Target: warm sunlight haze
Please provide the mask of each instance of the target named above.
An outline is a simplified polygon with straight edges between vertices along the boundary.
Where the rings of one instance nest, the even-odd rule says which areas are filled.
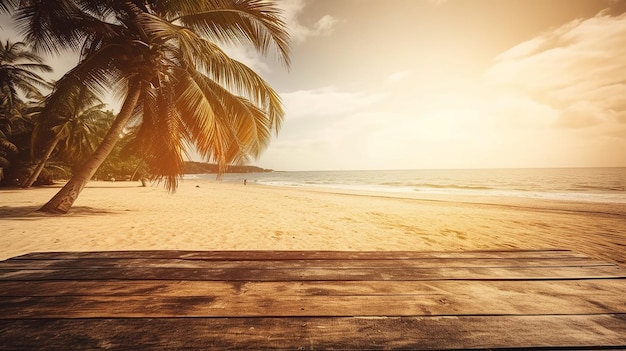
[[[281,4],[292,36],[293,65],[287,72],[277,60],[264,60],[250,48],[226,48],[230,54],[260,72],[280,94],[285,104],[286,116],[280,134],[255,164],[265,168],[286,170],[569,167],[626,166],[626,89],[623,83],[626,78],[626,16],[621,13],[626,6],[622,1],[600,0],[456,0],[444,1],[410,0],[379,1],[369,0],[282,0]],[[56,77],[76,62],[70,59],[55,59]],[[11,33],[7,19],[2,17],[3,37]]]
[[[263,167],[284,170],[341,169],[488,168],[626,166],[626,87],[623,82],[626,78],[626,19],[624,2],[595,0],[519,1],[460,0],[440,1],[372,1],[354,0],[332,1],[286,1],[290,26],[295,34],[293,68],[285,74],[279,67],[256,64],[281,93],[288,111],[282,131],[258,163]],[[255,58],[242,51],[240,58],[255,65]]]
[[[626,4],[623,0],[0,0],[0,350],[626,350]]]

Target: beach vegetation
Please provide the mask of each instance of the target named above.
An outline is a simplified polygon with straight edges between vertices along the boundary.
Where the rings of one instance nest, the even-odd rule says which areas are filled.
[[[131,180],[133,181],[150,178],[150,174],[148,167],[142,158],[139,152],[133,145],[133,138],[125,137],[121,138],[107,158],[98,169],[94,175],[93,179],[100,180],[114,181],[123,180]],[[112,122],[114,118],[109,119]]]
[[[20,101],[15,103],[16,109],[10,114],[0,114],[0,184],[14,186],[18,185],[20,177],[22,174],[22,161],[26,155],[32,127],[26,105]]]
[[[18,162],[23,159],[24,150],[28,150],[26,145],[32,130],[32,118],[38,109],[43,98],[40,89],[50,88],[51,84],[41,77],[38,73],[51,72],[51,67],[43,63],[43,59],[29,48],[24,42],[16,42],[6,41],[0,48],[0,182],[6,183],[8,178],[10,183],[14,183],[19,176]]]
[[[228,56],[219,45],[251,45],[262,54],[274,53],[287,67],[289,63],[288,34],[279,10],[272,1],[252,0],[167,1],[145,0],[122,1],[66,0],[23,0],[15,10],[15,20],[25,33],[25,39],[37,50],[53,54],[80,48],[80,58],[78,64],[57,81],[46,101],[46,110],[58,111],[79,86],[95,96],[111,93],[122,101],[120,110],[97,148],[59,192],[39,210],[51,213],[66,213],[85,186],[115,147],[116,143],[126,135],[133,135],[136,154],[140,155],[154,180],[162,180],[167,190],[174,191],[184,171],[184,156],[192,145],[206,160],[218,163],[220,173],[230,164],[237,164],[258,156],[270,142],[272,132],[278,132],[284,113],[279,96],[266,81],[250,68]]]
[[[75,86],[73,91],[68,94],[62,104],[43,104],[43,108],[36,115],[33,121],[34,125],[31,140],[31,156],[36,161],[29,168],[30,175],[21,183],[22,187],[29,187],[33,185],[55,151],[58,158],[64,160],[66,164],[79,164],[87,157],[94,152],[97,145],[102,136],[102,131],[108,129],[113,118],[113,113],[104,111],[105,105],[92,92],[80,86]],[[56,109],[52,110],[53,105]]]
[[[184,174],[219,174],[219,165],[212,163],[189,161],[184,162]],[[225,171],[227,173],[259,173],[272,172],[273,170],[254,166],[250,165],[229,165]]]

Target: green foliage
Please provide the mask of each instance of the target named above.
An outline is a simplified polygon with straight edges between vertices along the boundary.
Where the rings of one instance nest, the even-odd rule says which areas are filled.
[[[116,134],[130,120],[136,142],[135,148],[154,176],[165,180],[164,185],[173,192],[183,171],[186,147],[191,144],[206,159],[219,164],[222,173],[229,164],[239,164],[259,156],[269,143],[272,133],[279,129],[284,113],[278,94],[253,70],[228,56],[216,43],[238,44],[249,43],[264,55],[273,50],[285,65],[289,65],[288,32],[274,1],[252,0],[228,1],[143,1],[46,0],[21,2],[17,10],[17,23],[26,29],[26,37],[36,48],[45,52],[58,53],[66,49],[81,47],[81,58],[78,64],[59,80],[48,103],[51,107],[62,104],[77,84],[97,95],[108,89],[126,98],[123,111],[112,126]],[[86,167],[81,179],[88,178],[112,148],[115,140],[107,137],[103,141],[101,150]]]
[[[70,170],[70,174],[78,171],[85,161],[95,149],[95,145],[99,143],[107,132],[116,116],[110,111],[103,111],[92,108],[87,108],[88,113],[82,115],[84,118],[79,128],[71,129],[67,133],[75,138],[69,138],[59,145],[59,151],[57,155],[54,159],[67,166]],[[109,180],[113,178],[116,180],[128,180],[131,176],[135,175],[134,180],[147,176],[147,171],[141,159],[136,153],[127,150],[131,138],[127,134],[118,142],[113,150],[96,172],[93,178],[95,180]],[[83,138],[76,138],[76,134],[80,132],[84,134]],[[68,128],[67,123],[63,123],[64,128]],[[79,148],[81,141],[83,144],[82,149]]]
[[[62,104],[48,104],[49,97],[45,102],[45,106],[35,119],[35,129],[33,135],[33,143],[35,151],[53,147],[63,160],[71,162],[77,160],[81,161],[92,154],[108,128],[115,117],[111,111],[104,111],[105,105],[87,89],[78,86],[69,91]]]
[[[285,65],[289,66],[289,36],[279,8],[270,0],[155,1],[151,0],[115,1],[69,0],[9,0],[1,3],[0,12],[12,12],[27,41],[39,52],[58,54],[68,49],[80,49],[80,62],[56,82],[37,121],[32,155],[39,159],[30,183],[49,159],[52,165],[68,165],[75,175],[41,210],[53,213],[66,213],[89,178],[95,175],[98,179],[142,177],[164,180],[165,187],[173,192],[184,171],[184,157],[189,146],[194,146],[203,158],[217,164],[217,173],[224,173],[230,164],[241,164],[260,155],[270,141],[273,132],[278,132],[284,115],[282,104],[276,91],[254,71],[226,54],[218,44],[250,44],[264,56],[273,50]],[[97,108],[89,115],[84,108],[91,108],[88,99],[112,93],[125,99],[120,112],[112,121],[106,134],[95,121],[107,120]],[[21,83],[8,90],[2,105],[11,106],[18,90],[28,95],[46,84],[31,73],[33,66],[22,66],[20,71]],[[94,135],[99,137],[99,147],[86,160],[83,151],[90,151]],[[119,135],[127,133],[119,143]],[[80,113],[87,119],[77,119]]]
[[[50,72],[50,67],[42,63],[42,59],[34,53],[22,42],[13,43],[9,41],[0,47],[0,185],[16,185],[16,180],[24,177],[27,172],[25,165],[28,156],[29,140],[32,129],[32,117],[41,98],[40,88],[51,86],[45,80],[35,73],[35,71]]]
[[[10,118],[4,116],[0,116],[0,186],[14,186],[18,185],[19,181],[28,175],[26,168],[28,157],[28,149],[30,142],[30,136],[32,129],[32,125],[29,119],[22,116]]]
[[[219,165],[210,163],[199,162],[189,161],[184,162],[184,174],[217,174],[219,171]],[[271,172],[272,170],[260,168],[260,167],[245,165],[231,165],[226,169],[226,173],[252,173]]]
[[[73,97],[68,97],[65,113],[52,113],[40,104],[32,104],[28,106],[20,101],[15,104],[14,113],[0,115],[0,186],[17,186],[32,173],[36,165],[30,155],[38,155],[53,142],[55,151],[41,172],[35,185],[50,184],[55,180],[69,179],[75,170],[79,169],[95,148],[109,128],[115,117],[112,111],[102,111],[103,104],[95,103],[93,98],[79,94]],[[98,171],[95,178],[106,180],[113,178],[120,180],[128,178],[134,174],[135,178],[147,176],[146,168],[139,157],[121,151],[129,141],[127,137],[117,146]]]
[[[147,168],[142,159],[136,155],[128,155],[124,150],[124,149],[129,140],[122,139],[116,146],[96,172],[93,179],[96,180],[108,180],[115,179],[116,181],[123,180],[137,180],[143,177],[150,177],[147,171]]]

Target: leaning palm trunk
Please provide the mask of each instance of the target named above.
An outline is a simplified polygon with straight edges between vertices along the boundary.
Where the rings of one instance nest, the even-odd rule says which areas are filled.
[[[44,154],[31,174],[21,185],[22,187],[27,188],[31,187],[38,178],[40,174],[51,155],[54,150],[61,139],[61,137],[57,135],[52,141],[49,145]]]
[[[114,121],[101,143],[93,154],[54,197],[38,210],[44,212],[62,214],[67,213],[85,186],[89,181],[114,148],[124,127],[130,119],[141,92],[138,84],[130,84],[128,94],[120,112]]]
[[[143,166],[144,162],[143,160],[140,160],[136,166],[131,176],[130,180],[132,181],[136,180],[135,177],[139,171],[140,167]],[[142,185],[145,186],[144,181],[142,181]]]

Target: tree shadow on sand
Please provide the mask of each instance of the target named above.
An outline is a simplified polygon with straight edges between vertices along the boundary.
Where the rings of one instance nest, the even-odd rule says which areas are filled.
[[[74,206],[68,214],[61,215],[50,214],[36,211],[42,206],[37,205],[35,206],[4,206],[0,207],[0,219],[28,220],[32,220],[53,217],[75,217],[116,214],[121,211],[112,211],[101,209],[85,206]]]

